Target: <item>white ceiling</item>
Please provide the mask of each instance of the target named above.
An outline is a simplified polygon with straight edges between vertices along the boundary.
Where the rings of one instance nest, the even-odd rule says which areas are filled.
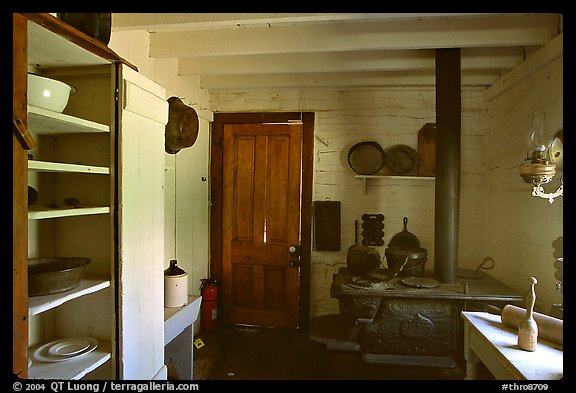
[[[316,88],[323,87],[339,89],[392,86],[435,86],[435,48],[461,48],[462,86],[490,86],[517,65],[562,32],[562,18],[560,14],[428,13],[152,13],[112,13],[112,31],[143,30],[150,32],[149,57],[154,58],[176,58],[179,75],[200,75],[200,86],[210,91],[239,91],[255,88]]]

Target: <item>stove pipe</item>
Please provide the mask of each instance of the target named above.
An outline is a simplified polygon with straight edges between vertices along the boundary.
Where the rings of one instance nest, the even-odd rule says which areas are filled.
[[[435,208],[434,261],[434,276],[443,283],[455,283],[457,278],[460,194],[460,164],[461,142],[461,52],[459,48],[436,49],[436,153]]]

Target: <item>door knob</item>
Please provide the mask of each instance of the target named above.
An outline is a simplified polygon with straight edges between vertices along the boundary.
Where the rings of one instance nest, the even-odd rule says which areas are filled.
[[[300,246],[298,245],[290,245],[288,248],[288,250],[291,256],[294,257],[300,257]]]

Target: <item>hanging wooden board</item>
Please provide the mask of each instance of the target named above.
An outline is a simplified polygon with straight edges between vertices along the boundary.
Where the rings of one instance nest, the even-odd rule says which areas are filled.
[[[314,249],[317,251],[341,251],[341,230],[340,207],[340,201],[314,201]]]
[[[418,131],[418,151],[419,157],[418,176],[435,176],[436,156],[436,123],[427,123]]]

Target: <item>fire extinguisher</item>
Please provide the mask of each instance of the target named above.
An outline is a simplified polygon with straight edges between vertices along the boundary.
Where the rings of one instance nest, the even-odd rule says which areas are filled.
[[[201,311],[201,329],[204,331],[214,331],[217,327],[218,296],[218,282],[214,279],[201,279],[202,283],[200,289],[202,298]]]

